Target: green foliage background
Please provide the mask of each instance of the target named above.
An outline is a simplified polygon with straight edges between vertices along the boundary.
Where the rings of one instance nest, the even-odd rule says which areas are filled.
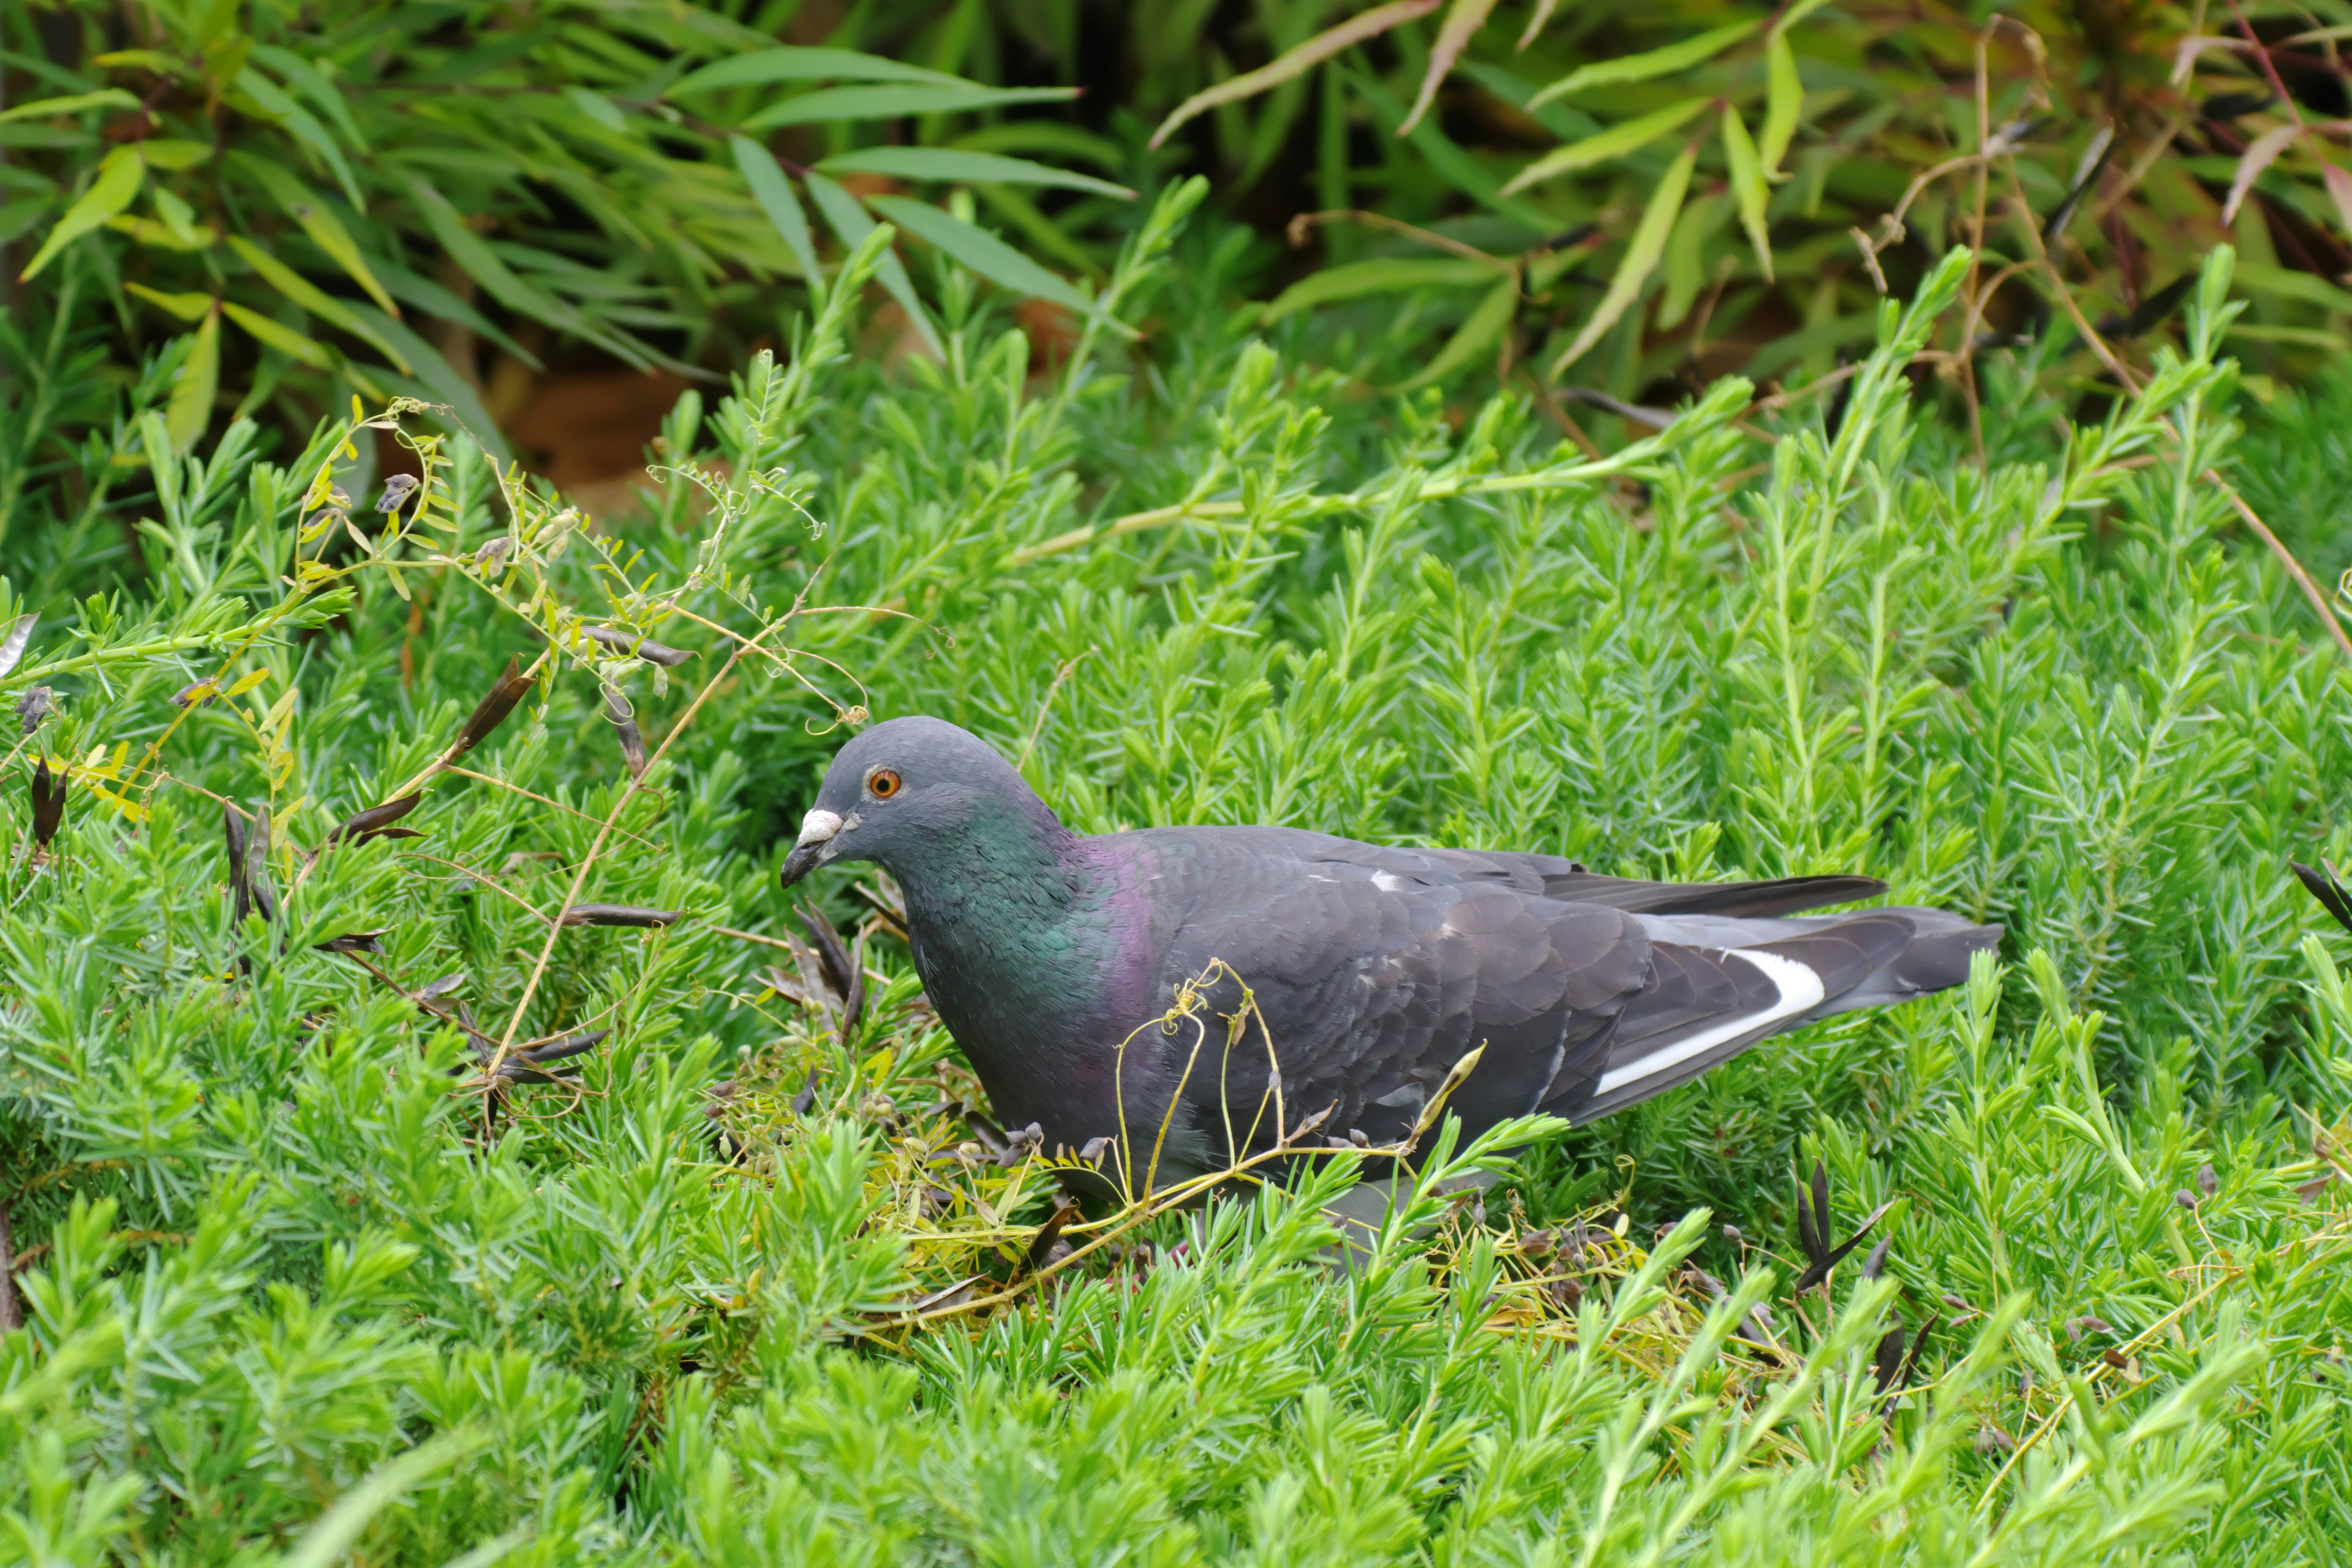
[[[1913,310],[1864,309],[1875,353],[1796,398],[1723,382],[1654,432],[1642,409],[1591,419],[1601,457],[1563,438],[1544,390],[1470,369],[1389,394],[1444,339],[1295,311],[1265,329],[1268,242],[1141,163],[1098,166],[1144,199],[1049,184],[1084,256],[1061,258],[976,178],[940,181],[935,214],[1013,233],[1080,299],[1056,356],[998,252],[815,229],[820,288],[751,184],[651,184],[714,206],[666,224],[656,247],[708,245],[724,268],[557,267],[583,218],[513,217],[483,145],[541,143],[491,115],[405,145],[459,168],[491,258],[599,331],[726,375],[671,411],[655,503],[599,525],[494,461],[486,421],[383,401],[368,340],[224,263],[232,212],[353,313],[367,289],[283,206],[224,194],[215,245],[182,251],[101,225],[21,285],[8,325],[13,467],[0,628],[37,616],[0,696],[52,695],[0,763],[0,1189],[24,1324],[0,1336],[0,1562],[919,1561],[2326,1563],[2352,1552],[2350,991],[2286,860],[2341,857],[2347,665],[2267,550],[2244,548],[2217,468],[2323,571],[2343,550],[2335,448],[2352,384],[2274,356],[2252,398],[2227,348],[2271,355],[2224,252],[2113,378],[2060,311],[1973,356],[1976,397],[1920,357],[1965,339],[1968,264],[1920,247]],[[1807,1032],[1522,1159],[1475,1209],[1428,1194],[1357,1270],[1334,1270],[1316,1204],[1354,1172],[1139,1224],[1153,1251],[1028,1257],[1055,1205],[1036,1163],[994,1162],[941,1101],[974,1092],[883,920],[866,921],[868,1005],[845,1041],[773,889],[780,837],[859,713],[940,712],[989,735],[1078,826],[1274,820],[1376,838],[1552,849],[1627,874],[1736,877],[1860,868],[2011,931],[1965,993]],[[416,44],[521,27],[533,46],[480,64],[602,124],[570,85],[638,114],[614,43],[689,14],[447,9]],[[200,71],[157,102],[283,146],[323,204],[341,181],[233,98],[282,16],[153,12]],[[1795,1297],[1789,1191],[1819,1161],[1842,1237],[1885,1202],[1883,1265]],[[974,6],[841,38],[998,86],[1021,25]],[[381,283],[448,239],[366,165],[341,215]],[[549,1082],[489,1083],[466,1030],[533,1041],[610,1027]],[[221,813],[267,811],[276,915],[235,918]],[[528,701],[454,771],[435,764],[510,657],[533,676]],[[1081,162],[1068,122],[980,147],[983,115],[907,148]],[[320,849],[339,823],[423,780],[414,837]],[[894,254],[940,347],[887,364]],[[729,160],[738,122],[652,128],[589,184],[656,146]],[[107,315],[161,257],[202,319]],[[375,513],[380,434],[429,476],[417,510]],[[686,911],[654,931],[550,926],[583,901]],[[37,847],[26,777],[37,759],[66,779],[65,827]],[[207,322],[224,396],[174,425]],[[1200,80],[1137,85],[1127,146]],[[230,301],[329,350],[319,364],[245,328]],[[634,780],[611,714],[625,710],[655,758]],[[819,890],[845,926],[871,906],[841,876]],[[493,299],[480,323],[513,337],[530,312]],[[312,944],[380,931],[367,965]],[[673,668],[628,656],[647,637],[694,656]],[[777,176],[818,204],[789,145]]]

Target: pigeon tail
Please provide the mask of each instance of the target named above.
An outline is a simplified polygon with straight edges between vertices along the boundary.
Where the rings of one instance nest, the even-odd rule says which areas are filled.
[[[1653,972],[1646,985],[1628,1004],[1600,1062],[1579,1062],[1576,1081],[1557,1085],[1542,1109],[1580,1124],[1641,1102],[1688,1081],[1768,1037],[1843,1011],[1901,1003],[1963,982],[1973,952],[1996,947],[2003,931],[1937,910],[1896,907],[1853,916],[1793,920],[1653,917],[1642,920],[1653,939]]]

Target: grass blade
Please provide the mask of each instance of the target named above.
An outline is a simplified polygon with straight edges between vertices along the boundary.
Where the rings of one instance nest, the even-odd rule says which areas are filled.
[[[1394,134],[1401,138],[1416,127],[1432,103],[1438,89],[1471,40],[1489,16],[1496,0],[1455,0],[1443,23],[1417,94],[1406,119]]]
[[[1513,195],[1541,181],[1614,159],[1651,143],[1684,125],[1716,101],[1708,98],[1692,98],[1622,123],[1545,154],[1525,168],[1502,187],[1504,195]]]
[[[1045,300],[1082,315],[1091,312],[1091,302],[1069,283],[987,232],[937,207],[901,196],[878,195],[868,198],[868,205],[902,229],[926,240],[979,275],[1014,292]]]
[[[1637,297],[1660,258],[1680,209],[1695,164],[1697,148],[1695,142],[1684,148],[1656,188],[1603,299],[1573,342],[1552,364],[1549,374],[1556,379],[1612,327]]]
[[[1752,34],[1761,23],[1753,19],[1716,28],[1682,42],[1654,50],[1587,65],[1539,90],[1528,102],[1529,108],[1596,86],[1642,81],[1674,73],[1702,62]]]
[[[1178,106],[1154,132],[1147,146],[1156,150],[1181,125],[1209,110],[1246,98],[1298,78],[1316,65],[1372,37],[1434,11],[1443,0],[1391,0],[1320,33],[1287,51],[1265,66],[1193,94]]]

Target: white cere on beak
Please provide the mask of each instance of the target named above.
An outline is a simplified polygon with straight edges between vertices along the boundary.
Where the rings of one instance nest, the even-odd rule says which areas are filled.
[[[843,829],[843,819],[836,814],[821,809],[812,809],[804,816],[795,846],[803,847],[830,840]]]

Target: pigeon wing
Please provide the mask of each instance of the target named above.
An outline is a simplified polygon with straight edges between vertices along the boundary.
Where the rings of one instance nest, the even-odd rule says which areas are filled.
[[[1276,1083],[1284,1125],[1328,1110],[1325,1135],[1360,1131],[1376,1144],[1405,1136],[1465,1052],[1485,1046],[1479,1064],[1448,1101],[1472,1131],[1535,1109],[1567,1072],[1589,1078],[1622,1009],[1645,983],[1652,944],[1636,920],[1608,907],[1556,903],[1491,879],[1441,887],[1334,865],[1279,868],[1259,860],[1245,878],[1222,877],[1216,897],[1188,917],[1161,964],[1163,993],[1219,960],[1237,977],[1211,988],[1206,1028],[1162,1042],[1191,1059],[1164,1062],[1159,1082],[1182,1080],[1185,1118],[1212,1157],[1275,1142]]]

